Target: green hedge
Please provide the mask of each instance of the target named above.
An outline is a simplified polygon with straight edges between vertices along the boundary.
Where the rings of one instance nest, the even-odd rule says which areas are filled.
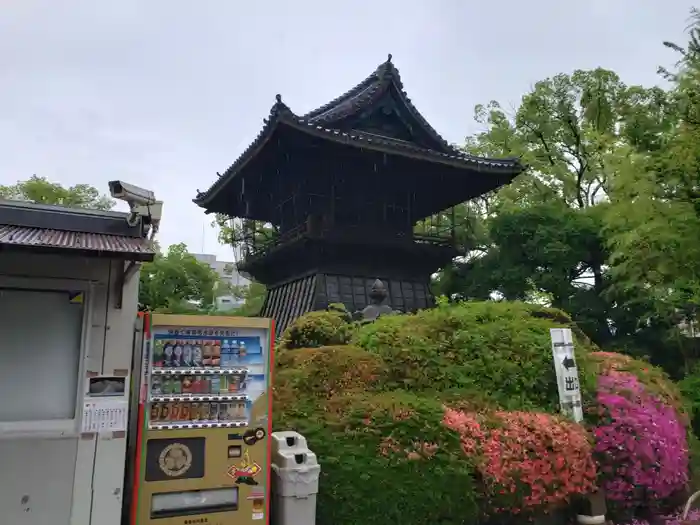
[[[476,397],[484,397],[502,408],[540,410],[556,412],[559,405],[555,373],[552,364],[550,328],[567,326],[572,321],[558,310],[550,310],[551,318],[542,316],[545,309],[521,303],[489,302],[474,302],[455,305],[447,305],[410,315],[384,317],[372,324],[361,327],[354,340],[356,345],[382,356],[391,372],[388,380],[394,386],[408,389],[445,392],[455,390],[462,394],[469,391]],[[580,362],[585,362],[592,346],[587,339],[577,337],[576,355]],[[595,376],[583,373],[581,379],[585,397],[592,397],[595,387]]]
[[[355,392],[313,402],[308,398],[275,413],[275,425],[280,428],[296,428],[306,437],[322,465],[317,510],[317,525],[364,525],[396,523],[422,525],[437,523],[452,524],[473,524],[479,515],[478,492],[474,487],[475,472],[462,453],[458,434],[443,427],[441,406],[439,402],[403,392],[378,393],[370,394]]]
[[[314,312],[299,319],[284,333],[284,351],[276,353],[273,423],[277,429],[296,429],[305,436],[322,465],[317,525],[368,525],[394,523],[405,525],[472,524],[492,519],[501,524],[513,518],[492,513],[500,495],[487,492],[479,458],[466,456],[457,434],[442,423],[446,407],[470,413],[491,414],[498,409],[558,414],[558,396],[551,355],[550,328],[568,326],[573,330],[585,404],[595,403],[596,377],[606,366],[632,371],[661,398],[680,407],[683,399],[668,378],[646,363],[598,351],[563,312],[520,303],[474,302],[442,306],[415,314],[384,317],[369,325],[353,325],[342,311]],[[505,495],[501,505],[506,507],[512,503]],[[691,442],[691,449],[700,450],[698,443]],[[692,456],[700,465],[700,453]]]
[[[282,351],[289,349],[306,348],[316,348],[321,346],[345,344],[350,340],[352,328],[347,313],[337,309],[327,311],[319,311],[311,312],[297,319],[286,329],[282,335],[278,349]]]

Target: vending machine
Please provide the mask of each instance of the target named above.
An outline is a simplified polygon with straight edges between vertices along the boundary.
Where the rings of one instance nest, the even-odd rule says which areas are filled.
[[[257,318],[151,314],[145,330],[137,444],[132,525],[240,525],[269,523],[270,442],[271,424],[271,360],[274,326],[272,320]]]

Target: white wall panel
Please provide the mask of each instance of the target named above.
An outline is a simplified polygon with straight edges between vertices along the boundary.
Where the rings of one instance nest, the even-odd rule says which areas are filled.
[[[0,426],[0,453],[4,466],[0,473],[0,507],[3,513],[2,524],[6,521],[15,525],[119,525],[121,514],[126,438],[114,435],[79,437],[77,421],[75,431],[70,437],[49,439],[37,437],[17,439],[3,435]],[[134,321],[137,313],[138,271],[125,286],[121,310],[114,307],[118,276],[125,266],[121,262],[65,256],[0,253],[0,288],[9,281],[15,283],[19,280],[37,285],[48,282],[61,289],[68,279],[70,286],[82,286],[89,290],[84,307],[88,310],[85,324],[84,357],[78,383],[82,392],[87,371],[111,376],[116,369],[130,370]],[[45,331],[44,338],[55,337],[58,330],[47,317],[50,313],[37,310],[32,328]]]

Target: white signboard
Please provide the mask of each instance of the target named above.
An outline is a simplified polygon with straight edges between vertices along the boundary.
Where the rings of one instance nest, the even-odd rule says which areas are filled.
[[[128,413],[128,404],[126,400],[110,399],[98,399],[84,402],[81,428],[81,432],[86,433],[112,432],[125,431],[127,427]]]
[[[557,379],[560,404],[562,413],[572,418],[577,422],[582,422],[583,414],[578,371],[575,358],[573,340],[571,330],[567,328],[550,329],[554,366]]]

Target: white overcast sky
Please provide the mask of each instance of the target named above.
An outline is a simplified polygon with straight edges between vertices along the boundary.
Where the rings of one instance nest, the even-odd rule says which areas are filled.
[[[164,246],[184,241],[193,252],[207,251],[230,261],[232,249],[218,245],[208,217],[190,201],[198,189],[205,190],[256,136],[278,92],[296,113],[313,109],[352,87],[392,53],[410,97],[432,124],[450,141],[457,142],[478,129],[472,119],[474,105],[494,99],[511,106],[538,80],[557,73],[600,66],[616,70],[627,83],[655,84],[657,65],[671,65],[676,57],[662,46],[662,40],[685,41],[683,32],[692,2],[681,0],[589,0],[585,2],[554,0],[354,0],[349,2],[237,0],[3,0],[0,10],[0,184],[9,184],[36,174],[64,184],[88,183],[106,191],[108,180],[119,179],[154,190],[166,205],[159,239]]]

